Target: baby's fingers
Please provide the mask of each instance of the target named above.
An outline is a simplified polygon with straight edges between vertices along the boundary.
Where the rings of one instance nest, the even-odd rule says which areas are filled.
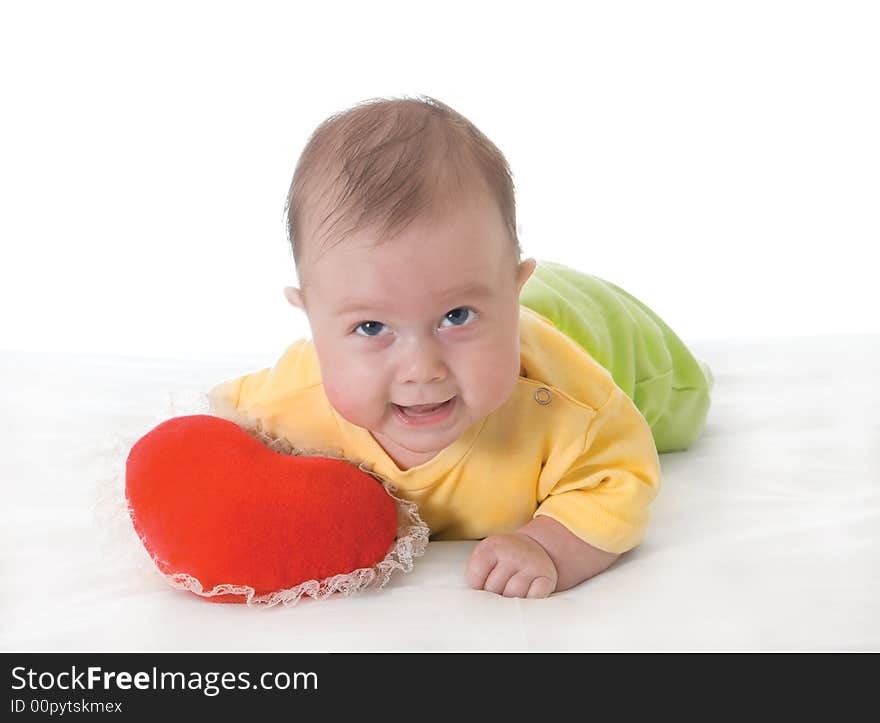
[[[510,579],[515,576],[513,571],[509,566],[499,562],[492,570],[488,576],[483,586],[484,590],[500,595],[505,591]]]
[[[534,574],[525,570],[521,570],[510,577],[503,590],[503,596],[513,598],[526,598],[534,577]]]
[[[544,598],[550,595],[554,589],[554,582],[545,576],[541,576],[535,577],[534,573],[523,570],[513,575],[508,581],[503,593],[503,597],[528,598]]]
[[[484,585],[488,577],[495,567],[498,561],[496,556],[492,554],[488,554],[485,547],[477,546],[471,555],[466,566],[465,577],[468,585],[473,589],[479,590],[484,588]]]
[[[545,598],[554,592],[556,586],[556,582],[545,576],[541,576],[534,578],[525,597],[532,598]]]

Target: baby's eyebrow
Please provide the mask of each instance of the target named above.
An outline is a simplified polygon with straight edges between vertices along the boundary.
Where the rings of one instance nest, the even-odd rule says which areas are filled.
[[[487,297],[493,295],[493,290],[485,284],[478,282],[473,282],[455,287],[440,295],[440,298],[449,299],[458,296],[481,297]]]
[[[479,282],[474,282],[452,288],[439,296],[439,298],[450,300],[459,297],[464,296],[470,298],[487,298],[493,295],[493,290],[484,284]],[[335,313],[342,314],[357,312],[378,311],[384,308],[382,304],[376,303],[372,301],[366,301],[346,300],[345,304]]]

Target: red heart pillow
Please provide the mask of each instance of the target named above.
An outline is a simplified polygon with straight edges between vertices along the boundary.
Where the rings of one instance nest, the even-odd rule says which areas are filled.
[[[209,415],[176,416],[158,425],[135,443],[127,456],[125,487],[131,518],[138,535],[159,569],[167,575],[195,579],[206,592],[221,585],[244,586],[252,590],[209,596],[212,601],[245,602],[250,597],[287,590],[308,580],[321,580],[378,564],[393,546],[397,530],[397,506],[379,480],[345,460],[277,453],[232,422]]]

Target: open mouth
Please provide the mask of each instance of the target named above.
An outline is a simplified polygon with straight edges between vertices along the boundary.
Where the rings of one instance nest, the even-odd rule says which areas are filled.
[[[430,421],[434,421],[444,417],[454,404],[456,397],[453,397],[443,402],[432,404],[404,406],[393,404],[399,414],[407,420]]]

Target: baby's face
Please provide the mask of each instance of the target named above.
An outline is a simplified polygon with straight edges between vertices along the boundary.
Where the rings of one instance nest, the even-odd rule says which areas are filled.
[[[456,440],[466,429],[502,405],[513,391],[519,374],[519,292],[536,264],[529,258],[516,269],[515,255],[497,206],[486,199],[474,198],[431,222],[415,222],[393,240],[374,247],[370,232],[351,236],[314,259],[306,243],[300,267],[305,284],[305,305],[328,399],[339,414],[353,424],[366,429],[403,470],[423,463]],[[445,403],[439,411],[431,412],[406,407]],[[287,291],[292,304],[302,305],[296,291]]]

